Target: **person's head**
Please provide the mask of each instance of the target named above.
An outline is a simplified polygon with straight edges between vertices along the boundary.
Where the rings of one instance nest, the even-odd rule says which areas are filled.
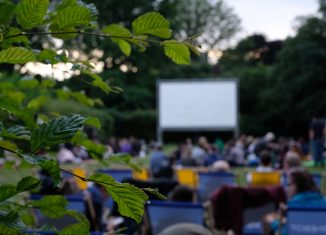
[[[295,194],[306,192],[319,192],[319,191],[313,179],[312,175],[307,172],[299,170],[295,170],[295,171],[290,172],[288,176],[288,195],[291,199]]]
[[[162,142],[156,142],[154,145],[154,149],[159,151],[163,150],[163,146]]]
[[[192,202],[194,199],[194,193],[192,189],[187,186],[183,185],[177,185],[173,190],[170,195],[169,199],[172,201],[173,201]]]
[[[288,151],[286,155],[283,162],[283,166],[286,171],[291,169],[302,168],[301,161],[300,157],[298,153],[293,151]]]
[[[268,142],[272,142],[275,138],[275,136],[273,132],[269,132],[265,134],[264,139],[264,140]]]
[[[228,172],[230,170],[230,166],[228,162],[224,160],[217,160],[219,161],[215,161],[212,166],[211,171],[218,172]]]
[[[265,167],[270,166],[271,166],[272,162],[272,157],[269,151],[262,151],[261,154],[260,158],[261,164],[261,165]]]

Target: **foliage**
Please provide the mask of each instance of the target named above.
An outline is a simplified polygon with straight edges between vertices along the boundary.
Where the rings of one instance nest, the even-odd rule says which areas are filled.
[[[199,78],[216,77],[216,73],[215,67],[207,63],[207,54],[203,54],[199,57],[194,55],[190,57],[192,62],[190,66],[177,65],[168,58],[160,56],[162,49],[159,45],[154,45],[146,49],[148,53],[143,54],[136,50],[128,57],[121,53],[120,48],[113,48],[111,40],[101,40],[101,38],[91,37],[82,37],[77,41],[72,41],[73,45],[81,43],[89,48],[94,45],[102,52],[101,57],[104,63],[104,67],[101,76],[108,82],[123,89],[123,94],[112,93],[110,97],[100,93],[95,89],[80,83],[75,83],[71,80],[65,80],[63,86],[68,86],[73,90],[85,89],[86,94],[90,97],[101,97],[104,103],[104,106],[110,109],[113,108],[123,113],[137,112],[141,109],[150,112],[156,108],[156,83],[158,79],[193,78]],[[189,36],[205,34],[206,39],[212,36],[212,40],[218,40],[217,35],[221,30],[234,29],[226,38],[218,42],[217,47],[224,46],[226,42],[234,36],[239,27],[238,17],[232,11],[232,16],[237,19],[237,27],[233,28],[233,17],[227,18],[223,18],[223,24],[216,24],[211,21],[217,22],[231,11],[224,1],[220,9],[216,10],[215,5],[208,1],[199,1],[201,6],[208,4],[209,11],[202,11],[196,15],[197,9],[189,3],[194,1],[149,0],[122,1],[114,0],[95,0],[94,3],[98,8],[100,14],[98,22],[101,28],[111,22],[118,22],[122,25],[128,28],[132,20],[145,12],[154,10],[159,12],[168,19],[173,30],[173,35],[179,39],[185,39]],[[128,132],[128,128],[121,128],[120,121],[114,117],[114,134],[128,136],[138,132],[140,137],[145,131],[143,127],[132,125],[132,131]],[[155,131],[146,134],[146,139],[156,138]],[[92,54],[92,49],[87,56],[91,60],[97,60],[96,56]],[[186,42],[201,40],[203,38],[189,37]],[[199,17],[206,23],[205,30],[200,23]],[[191,14],[184,9],[192,8]],[[209,19],[207,12],[212,12]],[[206,25],[214,25],[211,29]],[[216,31],[216,35],[210,34]],[[156,129],[154,125],[150,122],[152,126]]]
[[[283,43],[275,41],[268,43],[262,35],[254,35],[240,41],[236,47],[225,51],[220,61],[219,67],[223,76],[234,76],[240,78],[240,115],[241,131],[248,134],[263,135],[266,131],[271,130],[280,135],[303,137],[307,135],[308,124],[311,117],[317,113],[322,116],[326,115],[324,107],[326,98],[323,88],[325,87],[325,68],[324,64],[326,52],[324,30],[326,26],[326,21],[322,10],[323,6],[321,1],[320,15],[304,18],[297,30],[297,35],[291,38],[286,39]]]
[[[46,41],[49,45],[53,44],[55,38],[66,40],[78,39],[79,36],[94,36],[110,40],[119,47],[123,54],[130,55],[133,46],[143,53],[152,43],[164,49],[164,53],[175,62],[181,64],[190,64],[190,50],[196,50],[195,46],[188,42],[176,41],[171,38],[172,33],[169,21],[157,12],[151,12],[138,16],[131,24],[130,30],[121,24],[111,24],[98,27],[97,20],[98,12],[94,4],[75,0],[68,0],[52,6],[48,0],[21,0],[17,5],[7,0],[0,2],[1,9],[13,9],[0,13],[0,64],[12,64],[17,69],[23,71],[24,65],[29,62],[35,62],[52,65],[61,64],[71,64],[73,68],[68,73],[79,74],[78,80],[107,94],[121,91],[120,88],[112,86],[95,73],[94,66],[86,60],[79,60],[72,57],[68,50],[58,52],[55,47],[43,48],[42,42]],[[7,76],[4,72],[0,77],[0,106],[2,122],[0,122],[0,148],[14,154],[23,161],[41,168],[48,172],[56,184],[60,183],[61,176],[60,172],[64,171],[55,159],[43,153],[59,143],[72,142],[85,146],[94,158],[101,160],[105,149],[103,145],[96,145],[90,141],[82,130],[86,124],[100,129],[100,121],[94,117],[87,118],[79,114],[57,115],[50,110],[45,114],[43,107],[52,99],[74,100],[91,107],[103,104],[99,99],[89,97],[83,92],[62,88],[57,88],[55,80],[35,78],[28,76]],[[22,230],[27,228],[21,219],[23,211],[31,207],[40,209],[43,214],[50,217],[57,218],[67,214],[76,218],[79,222],[63,229],[59,234],[86,234],[89,229],[89,224],[83,216],[65,209],[66,201],[62,196],[46,196],[36,201],[29,201],[13,206],[7,203],[17,194],[34,189],[40,184],[39,180],[30,176],[22,179],[17,185],[2,185],[0,192],[0,225],[3,233]],[[114,181],[112,177],[104,175],[97,175],[86,178],[74,175],[82,180],[95,182],[104,186],[117,203],[121,214],[128,216],[140,222],[143,214],[144,204],[148,198],[144,191],[129,184],[124,184]],[[43,38],[39,44],[35,39]],[[125,164],[132,164],[129,160]]]

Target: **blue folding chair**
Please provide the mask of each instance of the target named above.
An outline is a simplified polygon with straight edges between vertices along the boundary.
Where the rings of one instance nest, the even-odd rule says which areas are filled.
[[[67,207],[67,209],[72,210],[73,210],[77,211],[81,213],[85,213],[86,210],[84,198],[82,196],[78,195],[69,195],[65,197],[68,202]]]
[[[289,207],[287,214],[287,229],[288,235],[326,235],[326,220],[325,222],[326,214],[326,207],[321,207],[317,208],[315,207],[311,208],[305,207]]]
[[[216,189],[222,186],[223,185],[235,185],[235,176],[233,173],[221,172],[213,172],[207,173],[199,172],[198,175],[198,189],[197,187],[198,197],[199,201],[203,202],[209,199],[209,195]]]
[[[48,225],[52,225],[58,229],[62,229],[67,226],[78,222],[76,219],[68,215],[64,215],[63,217],[59,218],[50,218],[42,214],[40,210],[38,209],[34,209],[34,212],[38,222],[38,226]],[[69,195],[65,196],[65,197],[68,202],[66,209],[78,211],[80,213],[85,214],[86,209],[84,200],[82,194],[77,194],[79,195]],[[35,200],[39,200],[46,195],[35,194],[31,194],[30,199]]]
[[[244,235],[263,235],[263,231],[262,218],[267,214],[274,211],[276,206],[274,203],[269,203],[265,205],[260,207],[254,208],[249,208],[244,210],[243,217],[244,221],[243,232]]]
[[[132,170],[128,169],[99,169],[98,172],[109,175],[115,179],[116,181],[120,182],[124,179],[128,178],[132,178]]]
[[[204,209],[202,205],[198,203],[182,202],[158,201],[150,201],[146,206],[147,216],[148,214],[149,221],[151,228],[153,234],[157,234],[166,228],[174,224],[187,222],[197,224],[203,225],[204,219]]]

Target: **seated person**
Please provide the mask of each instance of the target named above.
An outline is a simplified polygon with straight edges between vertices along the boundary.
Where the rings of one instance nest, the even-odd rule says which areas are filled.
[[[183,185],[177,185],[171,192],[169,196],[169,200],[172,201],[190,202],[193,202],[194,200],[194,193],[192,189],[187,186]]]
[[[230,166],[228,162],[224,160],[219,160],[214,162],[210,169],[211,172],[229,172],[230,170]]]
[[[275,170],[272,167],[272,157],[269,151],[262,151],[261,154],[260,159],[260,163],[258,167],[256,168],[256,172],[271,172]],[[248,173],[247,176],[247,181],[249,185],[250,185],[252,181],[252,177],[251,173]]]
[[[326,206],[326,201],[321,194],[318,189],[314,181],[312,176],[308,173],[300,170],[296,170],[289,173],[288,180],[288,206],[308,206],[315,207]],[[280,210],[278,214],[273,213],[268,215],[264,218],[265,226],[265,234],[272,234],[281,230],[281,234],[286,234],[286,224],[285,226],[286,218],[284,217],[284,213],[286,209],[286,205],[280,205]]]

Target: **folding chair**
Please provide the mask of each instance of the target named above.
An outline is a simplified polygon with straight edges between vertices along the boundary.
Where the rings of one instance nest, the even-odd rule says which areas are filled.
[[[146,181],[149,179],[149,174],[148,169],[144,168],[142,168],[140,172],[134,171],[132,171],[132,175],[134,179]]]
[[[199,172],[198,175],[198,186],[197,190],[198,194],[198,198],[200,202],[206,201],[209,197],[210,193],[211,193],[215,190],[223,185],[235,185],[235,176],[233,173],[221,172],[213,172],[207,173]]]
[[[265,205],[260,207],[254,208],[249,208],[244,210],[243,217],[244,221],[243,232],[244,235],[263,235],[263,231],[262,218],[267,214],[274,211],[276,206],[274,203],[269,203]]]
[[[311,208],[305,207],[289,207],[287,214],[287,231],[288,235],[326,235],[326,225],[325,221],[326,215],[326,207],[318,207],[320,208],[315,207]]]
[[[253,172],[247,173],[251,175],[250,179],[251,178],[250,182],[247,181],[248,185],[255,187],[273,186],[280,185],[281,183],[281,173],[277,171],[272,171],[274,172]]]
[[[164,229],[174,224],[187,222],[197,224],[203,225],[204,219],[204,209],[202,205],[198,203],[182,202],[160,201],[151,201],[146,205],[146,209],[149,221],[151,227],[152,233],[156,235]]]
[[[78,222],[76,219],[68,215],[64,215],[63,217],[59,218],[50,218],[42,214],[40,210],[36,209],[34,211],[36,217],[38,221],[38,226],[48,225],[52,225],[58,229],[62,229],[67,226]],[[65,197],[68,202],[66,209],[78,211],[80,213],[84,214],[86,210],[85,203],[82,194],[78,195],[70,196],[71,195],[65,196]],[[35,200],[40,200],[44,195],[35,194],[31,194],[30,199]]]
[[[197,188],[198,182],[198,175],[193,169],[189,168],[178,168],[180,169],[176,169],[176,175],[177,179],[180,184],[186,185],[192,188]]]

